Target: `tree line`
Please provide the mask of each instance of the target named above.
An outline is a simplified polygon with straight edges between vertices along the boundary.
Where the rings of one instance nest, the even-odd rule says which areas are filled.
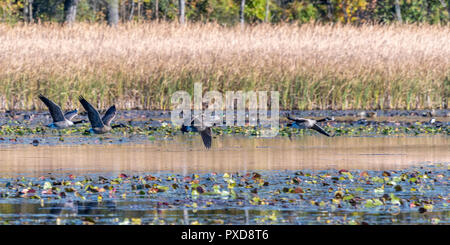
[[[432,24],[441,23],[447,24],[450,19],[450,0],[0,0],[0,22],[12,23],[23,22],[35,23],[46,22],[59,22],[69,24],[76,22],[106,22],[113,27],[121,22],[162,20],[163,21],[177,21],[182,24],[186,22],[215,22],[227,25],[264,22],[269,23],[292,22],[304,23],[309,22],[327,22],[360,24],[369,23],[390,23],[394,22],[411,23],[428,23]]]

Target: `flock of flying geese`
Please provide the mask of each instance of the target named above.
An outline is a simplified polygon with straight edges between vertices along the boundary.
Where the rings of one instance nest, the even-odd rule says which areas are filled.
[[[108,132],[115,128],[122,127],[126,127],[124,124],[112,125],[111,124],[116,115],[116,108],[113,104],[101,118],[100,114],[87,100],[80,96],[79,101],[87,112],[91,127],[88,131],[95,134],[103,134]],[[42,95],[37,96],[47,107],[54,122],[46,126],[48,127],[58,129],[66,128],[80,123],[84,123],[84,120],[78,121],[73,121],[73,119],[78,113],[77,109],[64,113],[59,105]],[[183,133],[190,132],[199,132],[204,144],[207,149],[211,148],[212,142],[212,133],[211,126],[206,126],[202,124],[198,126],[193,125],[196,118],[193,118],[190,125],[182,125],[181,130]],[[303,124],[306,128],[314,130],[329,137],[334,137],[328,133],[316,123],[335,120],[328,117],[318,120],[303,118],[293,117],[288,114],[287,118],[294,122],[291,124]]]

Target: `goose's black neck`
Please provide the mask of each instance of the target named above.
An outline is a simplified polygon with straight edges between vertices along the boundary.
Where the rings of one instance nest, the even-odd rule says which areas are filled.
[[[115,128],[122,128],[127,126],[123,124],[119,124],[117,125],[113,125],[110,127],[114,129]]]
[[[328,117],[325,118],[317,120],[317,122],[331,121],[332,121],[332,118]]]

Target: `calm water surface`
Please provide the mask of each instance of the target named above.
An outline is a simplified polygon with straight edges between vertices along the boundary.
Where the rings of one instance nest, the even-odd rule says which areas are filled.
[[[180,136],[172,140],[160,140],[146,144],[49,146],[16,146],[0,147],[0,171],[1,175],[56,173],[71,173],[75,174],[88,173],[121,172],[154,172],[167,171],[175,173],[247,171],[253,170],[340,169],[358,169],[369,170],[400,169],[429,162],[450,162],[450,152],[449,137],[337,137],[333,138],[310,136],[295,138],[291,141],[285,138],[267,139],[252,139],[236,137],[216,137],[212,150],[205,150],[198,136],[186,137]]]
[[[173,140],[155,140],[145,144],[46,146],[1,146],[0,151],[0,224],[225,224],[347,224],[353,222],[375,224],[449,224],[450,210],[445,200],[449,198],[448,187],[449,178],[447,165],[450,161],[449,137],[340,137],[330,138],[315,136],[293,138],[257,139],[234,137],[215,137],[212,150],[205,150],[199,136],[191,136],[178,136]],[[408,180],[392,185],[384,183],[374,184],[377,180],[368,178],[368,183],[355,181],[365,170],[369,177],[386,178],[384,171],[389,171],[389,181],[404,174]],[[209,193],[216,185],[220,186],[221,194],[209,195],[194,195],[192,182],[182,178],[195,178],[194,173],[199,173],[200,182]],[[340,188],[358,196],[357,205],[353,206],[346,201],[338,205],[333,200]],[[401,205],[394,205],[387,201],[383,205],[371,207],[366,200],[385,200],[392,193],[402,199]],[[228,193],[229,180],[224,177],[224,173],[238,173],[234,181],[243,184],[235,187],[237,198]],[[114,186],[118,191],[113,193],[108,189],[104,192],[90,191],[89,185],[100,187]],[[148,189],[157,185],[170,187],[167,191],[149,195]],[[410,179],[426,174],[429,168],[431,176],[414,185]],[[82,183],[69,185],[76,191],[70,191],[60,184],[62,180]],[[147,181],[147,188],[140,177],[149,175],[156,176],[158,181]],[[45,181],[58,188],[49,194],[45,194]],[[112,184],[121,172],[127,175],[119,184]],[[336,170],[352,170],[355,180]],[[264,181],[258,184],[252,174],[260,172]],[[434,206],[426,212],[420,212],[419,208],[430,203]],[[426,166],[439,163],[445,164],[436,170]],[[300,177],[300,183],[287,183],[295,177]],[[402,185],[401,191],[394,190],[393,185]],[[404,170],[425,167],[418,172]],[[289,188],[302,187],[292,194]],[[31,194],[24,194],[24,189],[36,191]],[[174,182],[172,177],[183,181]],[[325,206],[318,205],[323,201]],[[180,186],[175,188],[173,183]]]

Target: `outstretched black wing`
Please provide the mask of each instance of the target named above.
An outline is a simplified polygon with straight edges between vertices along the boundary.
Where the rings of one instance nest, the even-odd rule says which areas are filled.
[[[202,131],[200,131],[200,134],[202,138],[204,144],[207,149],[211,148],[212,142],[212,134],[211,129],[210,127],[206,127],[206,129]]]
[[[316,131],[329,137],[331,137],[326,131],[316,124],[315,124],[310,128],[315,130],[316,130]]]
[[[60,107],[52,101],[42,95],[38,95],[39,99],[48,107],[49,111],[54,122],[65,121],[65,119],[62,111]]]
[[[115,118],[116,114],[116,109],[115,104],[108,109],[102,119],[103,124],[109,126],[110,126],[111,121]]]
[[[102,127],[104,126],[99,113],[94,107],[81,96],[80,95],[79,100],[80,102],[84,108],[88,113],[88,117],[91,124],[93,128]]]

